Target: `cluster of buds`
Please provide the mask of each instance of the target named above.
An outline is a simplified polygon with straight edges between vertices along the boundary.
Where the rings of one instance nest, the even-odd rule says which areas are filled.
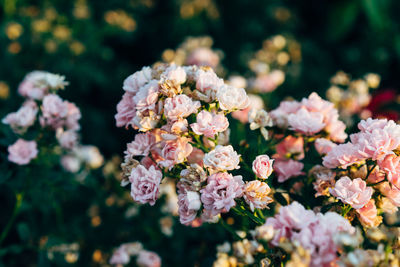
[[[136,257],[136,262],[137,266],[142,267],[161,267],[161,259],[155,252],[144,250],[142,244],[138,242],[133,242],[131,243],[125,243],[121,245],[116,249],[112,255],[110,260],[110,264],[117,266],[123,266],[129,264],[131,260],[131,257]]]
[[[8,148],[10,161],[20,165],[26,165],[39,154],[37,141],[46,142],[47,146],[50,140],[43,140],[49,135],[46,133],[54,133],[51,138],[55,137],[60,147],[66,151],[74,149],[78,144],[78,130],[81,128],[78,122],[81,117],[80,111],[76,105],[63,99],[57,95],[57,91],[63,89],[69,83],[65,81],[64,76],[41,71],[35,71],[28,74],[20,84],[18,90],[19,94],[26,99],[18,111],[9,114],[1,121],[5,124],[9,125],[13,131],[19,138],[16,142]],[[32,133],[36,134],[34,140],[26,140],[28,136],[32,139]]]
[[[228,131],[229,123],[226,115],[230,112],[247,108],[249,100],[244,89],[226,85],[210,67],[159,65],[153,68],[146,67],[128,77],[124,82],[125,93],[117,107],[117,126],[131,127],[142,132],[135,135],[135,140],[127,145],[123,166],[123,185],[131,184],[131,196],[136,202],[154,205],[160,194],[160,185],[163,178],[169,177],[176,180],[178,191],[178,211],[181,223],[188,225],[193,223],[197,225],[202,222],[216,222],[220,214],[228,211],[237,204],[235,200],[243,197],[243,203],[248,203],[251,210],[265,208],[272,200],[268,196],[269,188],[266,183],[256,180],[244,183],[242,176],[228,173],[239,169],[240,156],[229,143]],[[255,160],[255,167],[260,179],[265,179],[272,173],[272,161],[266,156]]]
[[[369,117],[370,113],[366,109],[371,100],[370,89],[375,89],[379,87],[381,79],[379,75],[372,73],[365,75],[364,78],[353,80],[351,79],[350,75],[342,71],[338,71],[331,79],[331,87],[327,91],[327,97],[339,110],[341,118],[345,121],[348,126],[353,125],[354,121],[353,116],[358,114],[361,118]]]
[[[250,88],[256,92],[267,93],[273,91],[284,82],[288,71],[298,72],[298,64],[301,60],[301,53],[300,44],[291,38],[287,38],[281,35],[276,35],[264,41],[262,49],[256,52],[254,57],[249,62],[250,69],[255,73],[256,77],[250,80]]]

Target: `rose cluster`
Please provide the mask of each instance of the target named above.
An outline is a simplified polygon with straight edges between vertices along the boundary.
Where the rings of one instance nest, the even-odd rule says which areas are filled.
[[[131,258],[132,256],[136,257],[136,264],[140,267],[161,267],[161,258],[154,252],[145,250],[140,242],[134,242],[132,243],[125,243],[121,245],[116,249],[112,255],[110,260],[110,264],[118,266],[122,266],[130,263]]]
[[[123,165],[123,185],[131,184],[131,195],[136,202],[154,205],[160,194],[160,185],[164,177],[170,177],[177,180],[178,202],[178,211],[181,223],[186,224],[217,221],[220,213],[227,212],[236,205],[236,199],[241,198],[248,204],[251,210],[265,208],[273,200],[268,196],[269,187],[266,183],[256,180],[245,183],[242,176],[229,173],[240,168],[240,156],[229,144],[229,124],[226,114],[236,110],[247,108],[249,101],[244,89],[226,85],[210,67],[160,65],[152,68],[146,67],[128,77],[124,82],[125,93],[117,107],[116,121],[118,126],[131,127],[142,132],[135,135],[135,140],[128,144]],[[265,179],[272,173],[272,161],[266,156],[255,161],[254,170],[261,179]]]
[[[9,125],[13,131],[19,138],[15,143],[8,148],[10,161],[20,165],[26,165],[39,154],[37,142],[43,138],[43,134],[36,134],[36,140],[25,140],[25,136],[28,136],[27,132],[30,130],[40,129],[39,132],[53,132],[56,139],[61,147],[67,150],[73,149],[78,144],[78,130],[81,128],[78,122],[81,117],[80,111],[76,105],[63,99],[56,94],[58,90],[63,89],[68,84],[63,76],[41,71],[35,71],[28,74],[20,84],[18,90],[19,94],[26,99],[18,111],[10,113],[2,120],[3,123]]]

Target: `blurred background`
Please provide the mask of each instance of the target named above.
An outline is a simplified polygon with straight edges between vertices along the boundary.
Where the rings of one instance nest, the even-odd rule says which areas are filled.
[[[112,161],[114,155],[122,155],[127,142],[133,140],[134,132],[116,128],[114,118],[117,104],[122,95],[122,82],[129,75],[146,65],[150,65],[160,60],[169,61],[179,46],[190,36],[208,36],[207,42],[220,54],[221,76],[227,78],[233,75],[252,77],[251,60],[257,57],[257,51],[263,48],[263,42],[273,36],[282,35],[288,40],[294,40],[294,67],[289,70],[285,80],[274,92],[275,98],[280,99],[290,96],[299,99],[314,91],[325,97],[327,89],[331,86],[330,78],[340,69],[358,79],[368,73],[378,73],[381,78],[380,86],[372,92],[374,106],[370,109],[373,114],[398,119],[399,106],[400,70],[400,2],[387,0],[333,0],[329,1],[311,0],[296,1],[274,0],[263,1],[259,0],[116,0],[100,1],[78,0],[0,0],[0,117],[18,108],[22,99],[17,93],[18,84],[29,71],[42,70],[65,75],[70,84],[61,94],[64,98],[76,103],[82,112],[81,127],[82,143],[97,145],[106,160]],[[68,202],[71,217],[77,218],[56,236],[64,242],[77,236],[86,241],[79,245],[83,251],[79,259],[63,257],[57,265],[77,264],[83,266],[107,264],[105,255],[122,240],[131,241],[135,238],[147,244],[152,249],[160,253],[166,265],[178,266],[184,256],[188,266],[210,266],[216,249],[208,249],[226,238],[226,233],[217,231],[211,226],[194,230],[177,225],[179,235],[171,238],[164,236],[158,228],[159,223],[145,218],[159,218],[161,212],[141,207],[141,217],[123,222],[117,215],[127,212],[122,205],[117,208],[113,207],[114,200],[106,201],[111,194],[124,194],[117,181],[110,185],[102,178],[101,182],[96,180],[90,190],[83,187],[73,192],[75,200]],[[37,249],[25,248],[19,251],[16,247],[13,255],[29,250],[28,258],[23,264],[49,266],[37,253]],[[87,228],[72,230],[73,234],[68,238],[68,230],[81,226],[79,207],[85,212],[97,202],[96,208],[92,208]],[[101,229],[91,230],[98,222],[94,218],[102,213]],[[118,229],[120,234],[123,229],[131,233],[120,238],[114,233]],[[95,192],[98,185],[108,184],[99,192]],[[8,258],[8,266],[19,263]],[[268,108],[273,108],[278,102],[271,102]],[[142,228],[145,219],[148,228]],[[49,240],[43,239],[44,244]]]

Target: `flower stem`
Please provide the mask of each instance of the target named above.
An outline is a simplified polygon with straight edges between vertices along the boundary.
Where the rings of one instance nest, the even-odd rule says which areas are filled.
[[[7,224],[3,230],[0,236],[0,246],[7,236],[17,216],[21,206],[23,199],[23,194],[19,193],[16,196],[16,204],[15,204],[13,212]]]

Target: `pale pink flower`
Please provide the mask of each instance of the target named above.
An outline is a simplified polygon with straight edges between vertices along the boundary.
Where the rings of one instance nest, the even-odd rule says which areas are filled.
[[[161,76],[165,79],[174,82],[174,84],[180,84],[178,85],[185,83],[186,79],[186,75],[187,76],[185,71],[183,67],[177,66],[173,64],[168,67]]]
[[[148,251],[142,250],[139,254],[136,260],[137,265],[141,267],[161,267],[161,259],[156,253]]]
[[[117,265],[124,265],[129,263],[130,261],[130,256],[124,247],[120,246],[117,250],[114,251],[110,260],[110,264]]]
[[[77,156],[73,155],[66,155],[61,158],[61,164],[64,169],[69,172],[74,173],[78,172],[81,166],[81,161]]]
[[[391,186],[389,182],[384,182],[380,184],[379,183],[378,189],[379,187],[379,191],[391,201],[393,205],[397,206],[395,207],[400,207],[400,190],[397,188],[393,186]]]
[[[254,87],[261,92],[266,93],[274,91],[277,87],[283,83],[285,79],[285,75],[283,71],[279,70],[274,70],[268,74],[258,75],[254,82]]]
[[[243,123],[247,123],[249,120],[249,114],[250,110],[259,110],[264,109],[264,103],[261,97],[257,95],[249,94],[248,95],[249,99],[249,103],[250,103],[248,107],[244,109],[240,110],[237,110],[231,113],[232,117],[238,120]]]
[[[266,179],[270,176],[273,171],[273,166],[272,168],[273,162],[274,160],[269,158],[269,156],[267,155],[260,155],[256,157],[252,164],[252,169],[255,174],[258,178]]]
[[[163,142],[164,146],[163,148],[162,148],[160,156],[161,156],[163,160],[158,163],[163,167],[167,167],[171,169],[175,164],[183,163],[186,159],[191,153],[193,149],[193,148],[189,143],[187,138],[177,138],[177,139]]]
[[[8,156],[8,160],[19,165],[25,165],[29,164],[31,160],[37,157],[38,152],[37,145],[35,141],[27,141],[22,139],[18,139],[14,144],[9,146],[8,149],[9,154]]]
[[[152,69],[149,67],[144,67],[139,71],[138,71],[131,75],[126,78],[123,83],[123,90],[132,94],[136,94],[142,86],[143,86],[147,83],[152,79]]]
[[[272,225],[274,229],[275,234],[273,239],[271,243],[276,246],[279,245],[281,238],[285,237],[291,239],[293,232],[306,228],[311,224],[316,222],[316,218],[314,212],[310,210],[306,210],[302,205],[297,202],[293,202],[293,203],[287,206],[281,207],[278,214],[273,217],[267,218],[265,225]]]
[[[210,69],[211,70],[207,70],[199,69],[196,71],[195,78],[196,82],[197,96],[200,100],[207,102],[209,102],[213,101],[216,97],[217,90],[222,86],[224,85],[224,81],[216,75],[214,71]]]
[[[382,161],[378,161],[378,165],[380,170],[384,171],[387,175],[387,179],[396,187],[400,190],[400,157],[395,154],[388,154]]]
[[[43,99],[42,105],[41,110],[42,108],[42,115],[40,118],[40,122],[42,126],[48,126],[54,129],[56,129],[64,126],[66,118],[68,114],[68,102],[62,100],[59,96],[54,94],[49,94],[51,95],[46,95]]]
[[[196,113],[197,111],[200,107],[200,102],[198,101],[194,101],[189,97],[186,95],[178,95],[172,98],[167,98],[165,101],[164,108],[165,116],[170,120],[174,121],[182,118],[186,118],[187,117],[193,113]]]
[[[267,183],[256,180],[254,180],[245,184],[243,197],[246,202],[250,207],[251,211],[255,212],[254,211],[254,209],[263,209],[267,208],[269,203],[270,203],[274,200],[267,195],[269,195],[271,190]]]
[[[65,101],[67,104],[67,115],[65,123],[65,125],[67,129],[76,131],[80,129],[80,126],[78,121],[81,119],[81,113],[79,108],[73,103],[66,101]]]
[[[229,124],[228,119],[222,114],[214,114],[210,112],[204,110],[197,114],[196,121],[196,123],[191,123],[191,127],[195,134],[199,135],[203,135],[203,133],[205,137],[214,138],[216,134],[224,131],[228,128]]]
[[[221,109],[229,111],[240,110],[247,108],[249,106],[250,102],[245,90],[242,88],[237,88],[232,86],[226,85],[222,85],[224,86],[219,87],[216,94]]]
[[[159,169],[159,168],[156,163],[151,157],[147,156],[141,159],[140,164],[144,166],[144,167],[148,169],[151,167],[149,166],[154,166],[158,171]]]
[[[285,159],[293,157],[294,159],[299,160],[300,160],[304,158],[304,141],[303,137],[295,137],[290,135],[286,137],[280,142],[280,143],[276,145],[276,151],[277,155],[274,155],[274,158]]]
[[[74,148],[77,144],[78,140],[78,135],[76,131],[70,130],[64,131],[61,129],[58,130],[56,136],[58,141],[61,146],[62,147],[66,149],[70,149]]]
[[[129,180],[131,183],[131,195],[134,200],[135,201],[143,204],[148,203],[153,206],[158,198],[159,194],[159,189],[162,177],[162,172],[158,170],[153,166],[148,169],[141,165],[138,165],[136,168],[132,169],[131,176],[130,174]]]
[[[42,71],[34,71],[27,74],[24,79],[19,86],[18,90],[19,94],[27,98],[38,100],[42,100],[45,95],[49,93],[50,89],[55,90],[63,89],[69,83],[65,81],[65,77],[57,74],[53,74],[48,72]]]
[[[324,138],[319,138],[317,139],[316,139],[314,144],[317,151],[320,155],[325,155],[329,153],[332,149],[333,148],[337,146],[338,145],[329,140]]]
[[[312,135],[319,132],[325,127],[325,123],[323,121],[323,116],[321,113],[308,111],[307,109],[302,108],[295,113],[288,116],[288,122],[291,130],[293,130],[302,133],[306,135]]]
[[[362,208],[356,210],[358,214],[359,219],[362,224],[367,227],[377,227],[382,221],[382,217],[377,215],[377,210],[374,199],[370,199]]]
[[[122,126],[128,127],[131,123],[136,114],[136,109],[135,104],[133,100],[133,96],[134,96],[132,93],[126,92],[123,96],[121,100],[117,105],[117,114],[115,115],[116,125],[118,127],[124,127]]]
[[[131,157],[136,156],[145,156],[149,155],[149,153],[156,141],[155,137],[152,133],[148,132],[146,133],[140,134],[136,134],[133,142],[127,144],[127,149],[125,153]]]
[[[300,109],[301,105],[298,101],[282,101],[278,107],[274,110],[270,112],[270,115],[276,125],[281,128],[287,128],[288,126],[288,118],[289,114],[291,114],[295,113]]]
[[[175,121],[168,121],[166,125],[162,126],[161,129],[173,134],[179,135],[180,134],[188,131],[188,123],[186,119],[179,119]]]
[[[240,157],[231,145],[227,146],[225,146],[218,145],[215,149],[206,154],[205,155],[203,161],[204,162],[204,166],[211,168],[217,171],[221,171],[239,169],[240,167],[239,165]]]
[[[217,215],[223,212],[228,212],[230,208],[236,205],[235,201],[234,199],[242,196],[243,192],[243,183],[242,176],[233,176],[225,172],[221,173],[216,173],[208,177],[207,182],[207,186],[200,190],[201,194],[201,200],[204,206],[205,210],[208,210],[211,214],[213,216]]]
[[[371,198],[373,192],[372,188],[367,186],[365,180],[364,182],[361,178],[357,178],[353,180],[346,176],[342,176],[336,183],[334,188],[330,188],[329,190],[331,194],[341,200],[343,203],[351,205],[355,209],[359,209],[366,205]]]
[[[360,131],[365,132],[371,132],[376,129],[385,129],[385,127],[390,126],[388,127],[393,127],[397,124],[393,122],[395,121],[389,121],[386,119],[375,119],[369,118],[365,120],[361,120],[358,124],[358,127]]]
[[[284,182],[290,178],[302,175],[305,173],[301,171],[303,170],[304,164],[300,162],[295,160],[290,159],[288,160],[276,160],[274,164],[274,169],[278,176],[278,182]]]
[[[185,191],[185,193],[180,193],[178,196],[178,203],[179,207],[178,211],[181,223],[186,225],[190,224],[193,220],[195,220],[197,213],[201,206],[200,196],[198,192],[190,191]]]
[[[38,108],[35,102],[30,100],[30,101],[25,102],[23,105],[17,112],[10,113],[1,121],[5,124],[8,124],[12,128],[14,132],[21,134],[25,133],[28,128],[32,126],[35,122],[37,113],[38,113]]]
[[[344,169],[353,164],[361,162],[366,159],[363,157],[358,153],[359,150],[357,146],[352,144],[353,143],[346,143],[344,144],[340,144],[332,148],[323,159],[323,165],[326,167],[331,168],[335,168],[339,167]]]
[[[199,47],[194,50],[189,54],[187,59],[186,60],[186,65],[208,66],[212,68],[216,68],[218,66],[220,59],[217,53],[216,53],[209,48],[203,47]]]
[[[328,118],[325,118],[328,120],[325,128],[325,131],[328,132],[329,136],[330,139],[336,142],[344,142],[348,135],[345,133],[346,126],[343,122],[338,120],[337,118],[333,120],[329,120],[329,116]]]
[[[151,81],[146,84],[146,85],[142,86],[133,98],[133,100],[135,104],[136,109],[139,111],[149,110],[153,110],[155,109],[155,105],[158,100],[160,87],[157,80],[151,80]]]

